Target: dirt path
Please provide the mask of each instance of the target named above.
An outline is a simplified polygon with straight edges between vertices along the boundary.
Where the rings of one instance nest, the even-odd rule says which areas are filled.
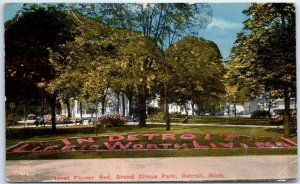
[[[173,158],[154,158],[122,159],[78,159],[56,160],[32,160],[6,161],[6,177],[8,181],[17,182],[30,182],[52,181],[61,182],[65,181],[72,182],[94,182],[98,181],[103,182],[122,182],[150,181],[154,182],[163,181],[209,181],[213,180],[224,181],[234,180],[243,181],[248,180],[252,181],[283,180],[290,179],[295,180],[297,175],[297,155],[284,155],[280,156],[249,156],[215,157],[193,157],[183,158],[179,157]]]

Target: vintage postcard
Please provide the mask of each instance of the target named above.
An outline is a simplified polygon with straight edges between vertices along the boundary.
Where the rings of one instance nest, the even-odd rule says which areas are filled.
[[[296,17],[295,4],[291,3],[147,3],[8,3],[4,4],[5,68],[6,182],[198,182],[264,182],[297,181],[297,115],[296,92]]]

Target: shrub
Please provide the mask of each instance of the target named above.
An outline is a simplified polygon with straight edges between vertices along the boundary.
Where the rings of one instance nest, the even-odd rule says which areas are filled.
[[[150,116],[155,115],[162,112],[164,111],[160,108],[156,107],[148,107],[147,109],[149,117]]]
[[[270,112],[262,110],[258,110],[251,113],[251,119],[258,119],[271,118],[271,116]]]
[[[115,127],[122,126],[126,123],[125,122],[124,118],[120,115],[116,115],[112,116],[103,116],[99,118],[100,124],[104,126],[111,126]]]
[[[176,112],[169,115],[171,116],[169,117],[174,118],[185,118],[186,116],[186,114],[181,114],[181,112]]]
[[[17,121],[20,120],[20,117],[17,116],[13,114],[7,114],[6,118],[5,122],[6,120],[6,125],[9,125],[7,126],[12,125],[18,124],[17,123]]]
[[[158,113],[150,115],[148,115],[148,119],[153,120],[159,120],[159,121],[163,119],[164,115],[164,112],[158,112]]]

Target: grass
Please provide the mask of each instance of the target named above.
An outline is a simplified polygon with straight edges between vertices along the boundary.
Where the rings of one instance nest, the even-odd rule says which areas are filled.
[[[68,153],[53,153],[49,154],[45,153],[39,154],[41,153],[19,155],[13,154],[7,154],[7,159],[59,159],[76,158],[80,159],[89,158],[129,158],[152,157],[179,157],[202,156],[216,156],[251,155],[266,155],[289,154],[297,154],[297,148],[291,149],[265,149],[261,150],[257,149],[253,150],[202,150],[190,150],[186,151],[180,150],[164,150],[150,151],[132,152],[134,151],[122,152],[117,151],[113,152],[106,152]],[[195,126],[171,126],[171,131],[166,131],[164,125],[147,125],[147,127],[142,128],[135,126],[131,126],[118,127],[98,128],[98,136],[117,134],[134,134],[155,133],[160,134],[164,133],[181,134],[185,133],[204,134],[208,133],[211,134],[230,134],[252,136],[270,136],[281,137],[283,134],[282,130],[273,129],[251,128],[243,128],[221,127],[207,126],[203,127]],[[81,134],[79,127],[77,132],[69,133],[67,134],[49,135],[34,136],[27,138],[6,138],[6,146],[9,147],[23,141],[43,141],[75,137],[95,137],[95,133],[85,131]],[[296,135],[290,139],[296,143],[297,138]],[[63,127],[63,129],[74,129],[74,127]],[[213,120],[209,122],[215,122],[216,119]]]
[[[268,119],[259,119],[241,118],[227,118],[209,117],[204,117],[198,118],[198,117],[196,118],[191,118],[190,121],[191,123],[195,123],[212,124],[225,124],[242,125],[270,125],[270,120]]]
[[[259,119],[241,118],[223,117],[191,117],[188,119],[188,123],[197,124],[222,124],[241,125],[271,125],[269,119]],[[182,123],[184,120],[184,118],[171,118],[171,123]],[[152,122],[161,122],[161,120],[159,119],[149,119],[151,123]]]
[[[213,134],[233,134],[237,135],[260,136],[282,136],[283,134],[281,130],[273,129],[251,128],[244,128],[220,127],[208,126],[202,127],[196,126],[198,127],[188,126],[171,126],[171,131],[166,131],[164,125],[147,125],[147,127],[142,128],[135,126],[112,127],[106,128],[102,127],[98,129],[98,135],[123,134],[132,134],[155,133],[169,133],[178,134],[187,133],[204,134],[208,133]],[[66,134],[60,134],[53,136],[49,134],[39,136],[35,136],[31,137],[28,134],[28,138],[24,137],[16,138],[6,138],[6,146],[9,147],[19,142],[24,141],[29,141],[33,140],[37,141],[42,140],[49,140],[66,138],[71,137],[79,137],[96,136],[92,129],[91,133],[81,133],[78,127],[78,132],[74,133]],[[74,127],[63,127],[63,129],[74,129]],[[297,137],[293,137],[292,140],[296,142]],[[50,128],[48,128],[48,129],[50,133]],[[35,130],[39,132],[39,129]]]
[[[142,151],[138,152],[130,151],[122,152],[124,151],[104,152],[82,152],[60,153],[53,153],[49,154],[45,153],[41,154],[37,153],[33,154],[21,154],[23,155],[17,154],[6,154],[6,160],[25,160],[48,159],[76,159],[99,158],[135,158],[158,157],[188,157],[211,156],[237,156],[260,155],[272,155],[293,154],[297,154],[297,149],[285,149],[287,150],[279,149],[265,149],[263,150],[200,150],[202,151],[196,150],[191,150],[187,151],[183,150],[179,150],[147,151]]]

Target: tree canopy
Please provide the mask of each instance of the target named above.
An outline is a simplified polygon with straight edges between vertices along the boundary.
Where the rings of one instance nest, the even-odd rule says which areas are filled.
[[[14,98],[21,95],[23,98],[30,97],[34,97],[42,92],[37,87],[37,83],[51,79],[53,76],[53,69],[49,64],[48,58],[49,54],[47,49],[51,48],[55,49],[58,45],[73,39],[74,35],[72,31],[72,24],[65,13],[59,10],[54,6],[45,7],[33,6],[28,9],[24,9],[20,15],[5,23],[5,54],[6,92],[7,98]]]
[[[62,83],[68,84],[62,88],[62,94],[67,93],[75,98],[80,98],[92,101],[102,100],[104,102],[108,88],[126,91],[129,89],[137,91],[139,102],[139,111],[141,126],[145,126],[146,112],[146,101],[153,82],[158,75],[158,71],[160,64],[160,59],[162,54],[155,42],[139,33],[123,29],[121,30],[108,27],[94,20],[90,20],[74,13],[72,13],[73,18],[76,23],[79,32],[84,33],[78,35],[74,41],[61,45],[59,51],[51,53],[51,61],[59,74],[55,80],[54,79],[47,89],[59,90]],[[80,91],[76,90],[77,94],[69,94],[80,87]],[[84,31],[88,25],[89,32]]]
[[[203,3],[192,4],[180,3],[108,3],[101,4],[80,4],[79,6],[75,5],[75,9],[83,15],[100,21],[106,25],[117,28],[130,30],[140,32],[144,35],[153,39],[158,44],[160,48],[164,50],[184,36],[193,34],[197,35],[197,30],[205,27],[212,21],[212,10],[209,4]]]
[[[201,38],[191,37],[186,37],[181,40],[172,46],[167,51],[167,60],[170,67],[170,75],[172,79],[170,81],[170,101],[175,102],[181,105],[185,105],[189,101],[191,101],[204,111],[212,112],[215,104],[217,106],[220,95],[224,92],[223,77],[225,70],[221,62],[221,55],[217,46],[212,42]]]
[[[46,92],[44,88],[40,88],[40,82],[45,83],[54,78],[55,75],[53,67],[49,61],[49,48],[55,50],[61,44],[74,39],[75,34],[72,21],[68,17],[67,13],[59,8],[59,6],[53,5],[44,6],[36,5],[29,6],[24,6],[21,12],[11,20],[5,23],[5,90],[7,101],[16,101],[46,97],[50,99],[52,106],[52,113],[53,131],[55,131],[55,94],[54,96]]]
[[[263,4],[257,3],[253,3],[249,9],[243,12],[250,17],[244,24],[244,32],[240,33],[231,54],[232,58],[229,69],[229,78],[236,82],[241,86],[248,86],[255,91],[256,95],[261,94],[262,90],[275,91],[283,97],[285,98],[285,137],[289,136],[289,102],[291,96],[295,96],[296,84],[296,55],[295,8],[294,4],[286,3],[267,3]]]

